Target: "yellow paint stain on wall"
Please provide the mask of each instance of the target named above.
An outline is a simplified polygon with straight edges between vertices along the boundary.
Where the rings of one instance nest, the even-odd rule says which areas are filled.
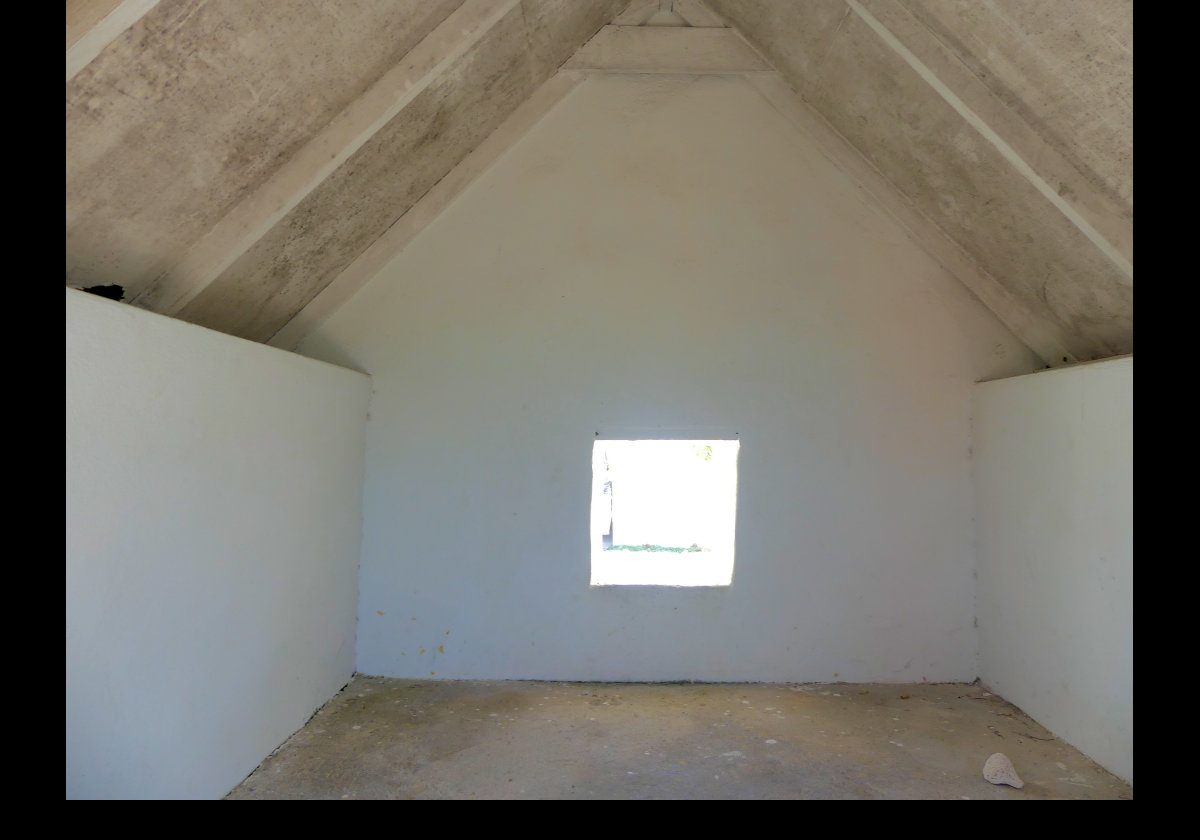
[[[440,653],[444,653],[444,648],[443,646],[439,646],[438,651]]]
[[[385,612],[383,611],[378,611],[379,610],[376,611],[377,615],[381,616],[385,615]]]
[[[426,652],[425,649],[421,649],[419,652],[420,654],[424,654]]]

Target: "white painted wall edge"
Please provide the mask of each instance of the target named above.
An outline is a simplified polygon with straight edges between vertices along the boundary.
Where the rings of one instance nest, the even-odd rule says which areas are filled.
[[[66,291],[66,545],[66,789],[68,798],[220,798],[349,680],[354,671],[358,564],[362,531],[362,485],[369,376],[70,289]]]
[[[1132,433],[1133,357],[1126,356],[982,383],[975,387],[973,434],[977,571],[976,592],[980,679],[1054,733],[1132,785],[1133,774],[1133,448]]]

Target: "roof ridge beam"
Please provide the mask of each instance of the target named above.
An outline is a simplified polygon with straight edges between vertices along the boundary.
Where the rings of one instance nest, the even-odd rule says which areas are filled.
[[[692,27],[728,27],[727,23],[700,0],[673,0],[672,7],[673,11],[680,16]]]
[[[732,27],[617,26],[609,25],[604,27],[563,65],[563,69],[611,73],[718,74],[722,75],[774,71],[773,67],[766,62],[740,36]]]

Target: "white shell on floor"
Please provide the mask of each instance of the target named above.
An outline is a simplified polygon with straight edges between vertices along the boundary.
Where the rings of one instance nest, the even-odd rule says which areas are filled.
[[[1019,789],[1024,787],[1024,783],[1019,777],[1010,759],[1002,753],[995,753],[986,760],[983,769],[983,777],[989,782],[996,785],[1007,784],[1015,788]]]

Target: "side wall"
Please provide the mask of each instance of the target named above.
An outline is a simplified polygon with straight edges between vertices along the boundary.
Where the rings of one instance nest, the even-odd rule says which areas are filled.
[[[1133,360],[1131,356],[977,385],[975,399],[976,510],[978,557],[977,603],[979,624],[981,677],[987,684],[1051,730],[1127,781],[1133,778],[1133,689],[1132,408]]]
[[[977,677],[969,440],[973,382],[1034,370],[1030,352],[743,79],[631,76],[587,79],[299,346],[301,352],[371,373],[375,389],[368,432],[358,639],[358,671],[404,677],[635,680],[970,680]],[[730,587],[589,587],[589,526],[592,446],[598,432],[659,428],[740,431],[735,569]]]
[[[68,798],[217,798],[234,786],[345,683],[354,670],[355,616],[365,422],[371,380],[362,375],[72,290],[66,290],[66,794]]]

